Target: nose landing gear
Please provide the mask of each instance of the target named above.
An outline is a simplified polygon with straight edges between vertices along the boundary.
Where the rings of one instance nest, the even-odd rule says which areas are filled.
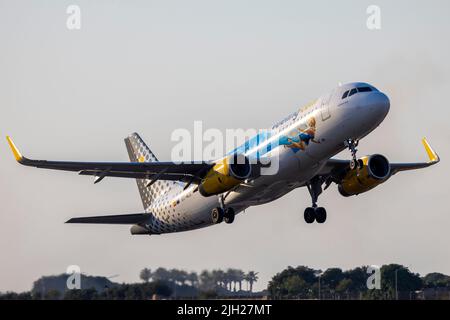
[[[349,139],[348,139],[344,141],[344,145],[349,149],[351,153],[352,159],[350,162],[350,169],[352,170],[356,169],[358,172],[359,174],[359,169],[361,169],[362,165],[357,159],[356,155],[357,151],[357,147],[359,143],[359,140]]]

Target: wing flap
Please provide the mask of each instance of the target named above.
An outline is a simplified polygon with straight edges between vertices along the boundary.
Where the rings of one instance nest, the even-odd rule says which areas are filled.
[[[95,170],[83,170],[79,172],[80,175],[97,176],[126,178],[147,179],[153,179],[155,174],[150,174],[143,172],[132,172],[106,171],[106,172]],[[181,181],[185,182],[193,180],[198,183],[201,179],[189,174],[185,174],[169,173],[171,174],[164,173],[157,179],[162,180],[177,181]]]

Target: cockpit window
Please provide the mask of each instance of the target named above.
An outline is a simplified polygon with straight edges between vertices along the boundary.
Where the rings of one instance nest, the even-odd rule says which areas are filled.
[[[372,87],[357,87],[359,88],[354,88],[350,90],[348,90],[343,94],[342,99],[344,99],[353,95],[359,92],[365,92],[378,91],[375,89],[370,88]]]
[[[357,93],[357,89],[355,88],[354,88],[350,91],[349,96],[349,97]]]
[[[343,94],[342,99],[346,98],[348,96],[349,90],[348,90]]]

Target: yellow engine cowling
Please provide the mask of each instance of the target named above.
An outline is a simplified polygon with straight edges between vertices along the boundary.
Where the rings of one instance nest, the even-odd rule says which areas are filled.
[[[388,160],[384,156],[377,154],[374,155],[366,156],[359,159],[360,167],[359,174],[356,168],[348,171],[338,186],[339,193],[346,197],[359,194],[368,191],[387,180],[390,176],[390,165]]]
[[[251,166],[247,158],[242,155],[235,155],[233,156],[227,157],[217,161],[213,168],[212,167],[205,177],[199,185],[199,192],[204,196],[208,196],[217,195],[232,189],[250,176],[251,172]]]

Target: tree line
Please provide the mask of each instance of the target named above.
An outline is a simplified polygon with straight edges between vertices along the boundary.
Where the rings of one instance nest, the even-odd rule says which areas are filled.
[[[170,282],[182,286],[188,284],[193,287],[203,290],[210,290],[223,289],[231,292],[244,291],[252,292],[254,283],[258,281],[258,272],[252,271],[245,272],[239,269],[230,268],[226,270],[217,269],[210,271],[204,270],[199,274],[196,272],[188,272],[184,270],[174,269],[166,269],[160,267],[153,271],[148,268],[144,268],[140,273],[140,279],[147,283],[151,280],[156,281]],[[246,284],[246,290],[242,289],[244,288],[243,284]]]
[[[21,293],[7,292],[0,295],[0,299],[35,300],[59,300],[63,299],[72,300],[135,300],[152,299],[155,295],[159,298],[216,298],[222,296],[231,296],[236,295],[245,296],[251,294],[254,284],[258,279],[258,273],[254,271],[245,272],[239,269],[215,270],[204,270],[199,273],[176,269],[157,268],[153,272],[150,268],[145,268],[138,274],[143,283],[123,284],[111,282],[107,277],[97,277],[81,274],[81,289],[68,290],[66,285],[69,274],[42,277],[34,282],[32,291]]]
[[[100,290],[93,287],[82,289],[62,290],[62,291],[52,288],[44,292],[31,290],[31,291],[20,293],[8,292],[0,294],[0,300],[150,300],[155,294],[162,298],[170,298],[172,294],[172,289],[163,283],[155,282],[151,283],[139,284],[119,284]]]
[[[81,274],[81,289],[68,290],[66,284],[69,274],[63,274],[55,276],[44,276],[34,282],[32,290],[27,292],[19,293],[10,292],[0,293],[0,299],[39,300],[45,299],[50,300],[65,299],[72,300],[138,300],[149,299],[153,297],[173,299],[182,298],[209,298],[232,297],[261,297],[266,296],[273,299],[450,299],[450,276],[438,272],[430,273],[423,277],[404,266],[396,264],[383,265],[379,270],[380,283],[380,289],[372,289],[367,286],[371,275],[366,265],[348,270],[343,270],[339,268],[329,268],[323,271],[305,266],[288,267],[272,277],[266,290],[253,294],[253,284],[258,281],[258,273],[254,271],[245,272],[239,269],[216,270],[204,270],[199,273],[176,269],[158,268],[154,270],[147,268],[142,269],[139,274],[142,283],[116,283],[105,277],[95,277]]]
[[[450,299],[450,277],[440,273],[431,273],[423,277],[416,273],[411,272],[407,267],[396,264],[382,265],[379,271],[379,289],[375,287],[373,270],[368,270],[368,265],[344,271],[339,268],[329,268],[324,271],[310,268],[306,266],[290,267],[275,275],[269,283],[268,288],[269,295],[275,299],[423,299],[427,289],[431,289],[442,292],[441,297],[445,299]],[[435,294],[432,298],[437,298],[440,296]]]

